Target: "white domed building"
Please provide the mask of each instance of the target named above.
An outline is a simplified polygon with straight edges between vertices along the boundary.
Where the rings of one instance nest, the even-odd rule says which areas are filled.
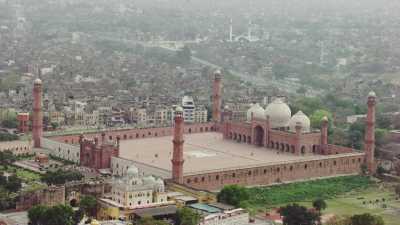
[[[266,107],[265,111],[265,115],[269,117],[270,125],[271,128],[287,128],[289,124],[289,122],[291,118],[291,111],[288,105],[279,98],[275,100]]]
[[[246,115],[247,119],[249,122],[253,119],[266,119],[265,112],[265,111],[257,102],[256,104],[252,104],[250,108],[248,110]]]
[[[121,178],[117,178],[113,180],[111,192],[112,200],[117,205],[122,207],[131,208],[139,208],[163,204],[167,203],[167,196],[165,190],[164,182],[162,179],[153,177],[154,176],[141,177],[139,171],[135,166],[131,165],[128,169],[125,176]]]
[[[231,139],[241,143],[245,143],[276,150],[297,155],[312,154],[318,153],[322,148],[320,147],[322,136],[320,132],[311,130],[311,122],[308,116],[301,111],[300,111],[293,115],[289,106],[283,99],[279,97],[266,106],[265,110],[258,104],[254,104],[246,111],[246,121],[226,121],[223,126],[222,130],[224,139]],[[296,132],[296,127],[301,127],[301,131],[300,134]]]
[[[311,130],[311,123],[309,118],[301,111],[299,111],[290,119],[289,124],[289,131],[294,132],[296,132],[296,126],[297,124],[301,124],[301,132],[304,133],[309,133]]]

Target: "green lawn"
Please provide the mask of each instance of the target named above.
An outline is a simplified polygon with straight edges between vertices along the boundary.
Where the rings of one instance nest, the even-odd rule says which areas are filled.
[[[13,173],[15,172],[18,178],[22,179],[23,181],[27,183],[31,183],[36,181],[40,181],[41,175],[24,169],[13,166],[8,166],[7,170],[3,167],[5,166],[0,166],[0,171],[4,171],[6,172]]]
[[[369,213],[379,215],[383,217],[387,225],[400,225],[400,201],[395,199],[394,191],[386,189],[371,188],[363,191],[349,193],[345,195],[332,199],[327,200],[328,207],[325,213],[331,213],[339,215],[347,215],[365,213]],[[363,204],[364,201],[368,202],[371,201],[375,202],[376,198],[380,200],[380,202],[376,204]],[[387,209],[382,208],[382,204],[387,204]],[[382,202],[382,198],[385,198],[385,202]]]
[[[328,214],[345,215],[349,215],[365,213],[369,213],[382,216],[387,225],[400,225],[400,200],[395,200],[394,191],[388,188],[378,187],[382,185],[376,183],[367,177],[361,176],[350,176],[346,177],[340,177],[304,182],[288,184],[276,186],[260,188],[249,188],[250,198],[248,208],[253,211],[263,212],[272,208],[277,208],[292,203],[297,203],[308,207],[312,207],[312,201],[318,198],[322,198],[326,200],[328,207],[323,213]],[[378,198],[380,203],[370,204],[369,201],[375,202]],[[387,204],[387,209],[382,208],[382,204]],[[385,202],[381,201],[384,197]]]

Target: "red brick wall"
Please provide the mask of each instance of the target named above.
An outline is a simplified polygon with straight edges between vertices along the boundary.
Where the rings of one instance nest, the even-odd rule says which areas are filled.
[[[114,130],[104,131],[106,134],[106,139],[111,140],[116,140],[117,136],[120,136],[122,140],[134,139],[143,138],[165,136],[170,136],[173,134],[172,127],[162,127],[160,128],[150,128],[136,129],[118,130]],[[184,133],[196,133],[212,131],[214,130],[214,123],[201,123],[199,124],[185,124]],[[61,142],[79,145],[79,133],[74,135],[64,135],[48,137],[48,139]],[[98,132],[85,134],[86,138],[92,139],[95,137],[100,137],[103,130]]]
[[[354,153],[356,154],[340,155],[335,155],[327,158],[307,161],[289,162],[276,165],[268,165],[251,168],[241,169],[230,169],[223,171],[209,172],[201,174],[187,175],[184,178],[184,184],[190,187],[212,191],[220,189],[229,184],[235,184],[247,186],[252,185],[267,185],[276,183],[315,178],[359,173],[361,164],[364,162],[364,153]]]

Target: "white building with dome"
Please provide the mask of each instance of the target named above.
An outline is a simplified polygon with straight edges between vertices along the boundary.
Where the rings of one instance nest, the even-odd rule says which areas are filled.
[[[121,206],[128,208],[140,208],[153,206],[167,203],[167,195],[165,191],[164,181],[160,178],[156,178],[153,176],[141,176],[138,169],[135,166],[131,165],[128,169],[125,176],[118,178],[113,179],[112,183],[111,196],[111,200]]]

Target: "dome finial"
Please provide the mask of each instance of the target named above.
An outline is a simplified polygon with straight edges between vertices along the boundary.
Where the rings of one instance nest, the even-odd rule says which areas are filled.
[[[374,91],[370,91],[368,95],[368,97],[376,97],[376,93]]]

